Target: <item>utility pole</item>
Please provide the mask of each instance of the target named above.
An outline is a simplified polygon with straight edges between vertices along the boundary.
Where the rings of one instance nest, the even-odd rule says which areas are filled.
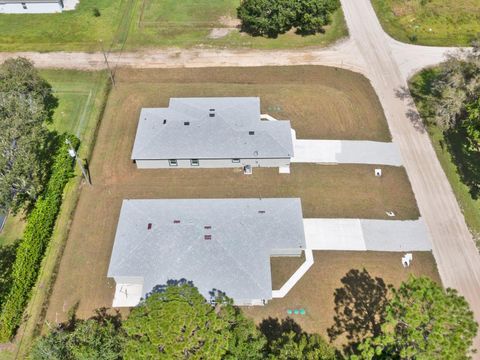
[[[69,148],[68,152],[71,157],[75,159],[82,172],[83,176],[87,182],[90,186],[92,185],[90,181],[90,177],[88,175],[86,170],[81,161],[78,157],[76,152],[68,138],[65,141],[68,146],[69,144]]]
[[[104,48],[103,44],[103,40],[100,40],[101,47],[105,62],[106,65],[108,70],[111,81],[113,86],[116,87],[116,85],[113,72],[111,68],[110,67],[108,60],[107,55]]]

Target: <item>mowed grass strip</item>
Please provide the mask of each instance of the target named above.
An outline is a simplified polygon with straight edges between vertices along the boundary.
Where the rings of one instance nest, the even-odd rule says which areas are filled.
[[[240,169],[188,169],[138,170],[130,158],[141,107],[165,106],[171,96],[219,96],[226,95],[263,96],[274,99],[279,90],[294,85],[298,94],[305,93],[305,97],[297,96],[298,108],[293,125],[305,135],[321,136],[328,129],[338,138],[343,134],[368,135],[374,138],[385,138],[385,132],[377,130],[366,131],[356,124],[354,119],[367,122],[370,129],[384,129],[383,115],[377,106],[378,113],[373,112],[377,100],[375,96],[368,98],[366,94],[373,94],[369,83],[353,73],[337,74],[335,70],[326,68],[296,68],[200,69],[142,71],[120,70],[117,74],[117,87],[111,92],[98,136],[90,167],[93,183],[93,187],[83,187],[47,314],[48,321],[62,321],[71,307],[79,301],[78,316],[89,317],[95,308],[111,305],[114,289],[114,282],[106,277],[122,200],[141,198],[196,198],[301,197],[304,217],[386,218],[385,210],[394,210],[398,219],[415,219],[419,216],[414,196],[404,169],[400,167],[383,167],[384,175],[380,178],[374,176],[374,165],[349,165],[327,166],[311,164],[292,164],[291,174],[279,174],[277,169],[255,168],[252,175],[246,177]],[[303,110],[315,116],[315,101],[328,102],[323,97],[333,100],[328,91],[304,90],[299,86],[304,80],[307,86],[321,86],[316,90],[335,88],[336,96],[350,97],[348,88],[353,90],[364,103],[360,105],[351,98],[352,106],[334,110],[342,113],[341,117],[335,112],[319,121],[303,114]],[[278,106],[282,109],[296,108],[289,103],[289,96],[264,106]],[[370,118],[356,117],[364,111],[370,111]],[[352,119],[351,126],[342,120],[346,118]],[[310,96],[318,96],[314,102]],[[281,118],[291,115],[286,112]]]
[[[284,298],[271,300],[266,306],[252,307],[243,307],[246,315],[254,319],[257,324],[270,317],[274,319],[284,319],[288,316],[298,323],[304,331],[320,333],[328,339],[327,329],[334,324],[335,289],[342,287],[341,279],[353,268],[361,271],[365,268],[371,276],[381,278],[387,284],[397,286],[411,276],[427,276],[441,285],[441,282],[436,267],[436,263],[431,252],[414,252],[412,265],[408,268],[403,268],[401,261],[402,253],[388,252],[358,251],[314,251],[314,264],[302,278]],[[272,275],[274,279],[280,274],[285,274],[284,266],[288,266],[293,260],[289,258],[275,258],[275,262],[271,262]],[[372,307],[370,293],[360,281],[350,283],[354,289],[356,284],[359,290],[355,295],[358,302],[368,302]],[[287,309],[305,309],[306,315],[287,315]],[[345,343],[345,339],[339,339],[338,344]]]
[[[402,0],[371,0],[384,30],[394,38],[403,42],[437,46],[469,46],[480,31],[480,0],[412,0],[408,1]]]

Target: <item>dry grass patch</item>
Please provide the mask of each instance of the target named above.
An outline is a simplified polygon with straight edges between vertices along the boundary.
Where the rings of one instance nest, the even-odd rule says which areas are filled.
[[[401,253],[386,252],[324,251],[314,251],[315,263],[303,277],[283,299],[273,299],[265,307],[244,307],[244,312],[258,323],[269,317],[281,319],[287,318],[287,309],[306,309],[306,315],[289,315],[306,331],[319,333],[328,338],[327,329],[334,324],[335,307],[334,296],[335,289],[342,287],[341,279],[352,269],[366,269],[372,277],[381,277],[385,283],[397,286],[411,275],[418,276],[424,275],[441,284],[433,255],[429,252],[414,252],[412,266],[404,269],[401,263]],[[272,278],[285,273],[285,268],[291,267],[293,259],[285,258],[278,258],[272,264]]]
[[[197,69],[156,69],[142,70],[122,69],[117,72],[117,79],[120,85],[115,97],[119,104],[123,104],[122,110],[128,112],[128,116],[138,116],[139,109],[143,106],[158,107],[168,106],[169,97],[236,96],[260,96],[262,111],[280,119],[291,120],[299,138],[390,141],[391,138],[381,105],[369,81],[360,74],[335,68],[318,66],[293,66],[286,67],[215,68]]]
[[[305,253],[302,251],[302,255],[298,257],[293,256],[291,257],[272,257],[270,258],[272,282],[272,289],[277,290],[281,288],[285,283],[305,261]]]
[[[276,99],[271,93],[280,93],[283,88],[296,88],[311,96],[321,87],[332,87],[338,95],[342,91],[334,84],[335,70],[325,68],[299,67],[296,74],[291,68],[194,70],[196,69],[143,71],[119,70],[117,87],[111,93],[100,129],[90,165],[93,187],[83,186],[47,313],[48,321],[63,321],[70,307],[79,302],[78,317],[90,317],[95,308],[111,305],[114,291],[114,282],[106,277],[122,200],[130,198],[216,198],[301,197],[304,217],[343,217],[386,218],[385,210],[395,209],[399,219],[415,219],[420,215],[404,168],[383,166],[384,176],[376,179],[372,165],[353,165],[323,166],[311,164],[292,164],[291,175],[279,174],[277,169],[254,169],[253,175],[247,177],[238,169],[179,169],[137,170],[130,157],[141,107],[165,106],[171,96],[260,95],[265,106],[271,106],[265,99]],[[371,89],[367,81],[362,77],[346,72],[344,76],[351,76],[351,82],[342,84],[344,91],[350,87],[356,87],[354,99],[363,99],[364,107],[355,111],[344,108],[342,116],[331,113],[329,117],[312,119],[304,114],[315,114],[315,106],[308,97],[298,97],[304,107],[296,109],[285,96],[279,105],[283,110],[281,118],[291,117],[300,133],[320,135],[331,129],[339,138],[344,132],[359,137],[364,134],[380,136],[379,128],[386,128],[381,112],[365,118],[367,131],[360,126],[349,126],[345,119],[354,122],[363,121],[358,115],[371,112],[378,99],[365,96]],[[297,109],[299,117],[292,112]],[[332,85],[326,85],[330,78]],[[303,80],[308,85],[300,85]]]

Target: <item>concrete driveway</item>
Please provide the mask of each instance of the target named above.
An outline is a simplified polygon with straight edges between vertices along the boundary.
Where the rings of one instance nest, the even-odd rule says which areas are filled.
[[[430,251],[432,247],[425,224],[422,219],[406,221],[386,220],[352,219],[319,219],[311,218],[309,219],[304,219],[304,228],[306,239],[307,248],[313,250],[335,250],[350,251],[354,250],[363,251],[391,251],[395,252],[418,251]]]
[[[302,163],[315,163],[356,164],[373,164],[397,166],[401,166],[402,164],[400,153],[397,147],[394,143],[388,143],[369,141],[324,140],[294,140],[294,156],[291,161]]]

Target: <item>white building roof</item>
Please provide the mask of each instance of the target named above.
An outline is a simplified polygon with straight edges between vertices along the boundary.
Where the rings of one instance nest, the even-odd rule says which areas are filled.
[[[245,159],[258,158],[289,158],[293,156],[293,146],[291,136],[290,121],[266,121],[260,119],[260,100],[256,97],[225,97],[221,98],[170,98],[169,108],[142,108],[131,159],[224,159],[241,158]]]
[[[219,289],[239,303],[245,300],[260,299],[272,299],[270,260],[271,255],[305,248],[305,239],[300,198],[278,198],[276,199],[209,199],[175,200],[124,200],[121,211],[107,277],[114,277],[122,284],[129,283],[129,279],[136,279],[131,283],[139,283],[143,278],[143,295],[151,291],[154,286],[166,284],[168,280],[178,280],[184,278],[192,282],[208,300],[211,289]]]

